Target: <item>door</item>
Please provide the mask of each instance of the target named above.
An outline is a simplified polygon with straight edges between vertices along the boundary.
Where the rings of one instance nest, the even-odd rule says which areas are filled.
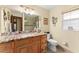
[[[18,31],[22,31],[22,17],[12,16],[11,17],[11,28],[12,32]]]

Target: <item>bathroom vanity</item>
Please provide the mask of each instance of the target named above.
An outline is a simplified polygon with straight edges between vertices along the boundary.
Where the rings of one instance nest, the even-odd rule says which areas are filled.
[[[39,25],[41,21],[39,15],[34,15],[28,14],[25,12],[20,12],[20,11],[5,7],[6,8],[1,8],[0,13],[0,18],[1,16],[0,20],[1,18],[0,23],[0,34],[3,34],[1,35],[0,36],[0,52],[4,53],[2,52],[13,53],[37,53],[46,52],[47,50],[47,38],[45,34],[39,33],[42,32],[43,32],[40,25]],[[24,30],[24,33],[19,33],[19,32],[23,32]],[[8,36],[8,33],[12,33],[10,34]],[[37,33],[32,33],[32,32],[36,32]],[[6,35],[4,34],[7,33]],[[18,35],[17,33],[18,32]],[[28,33],[25,33],[26,32]]]
[[[31,34],[29,35],[24,36],[26,37],[22,37],[14,39],[13,39],[6,41],[5,41],[1,43],[0,44],[0,52],[4,53],[2,52],[6,53],[4,52],[11,53],[40,53],[47,52],[47,38],[45,34]]]

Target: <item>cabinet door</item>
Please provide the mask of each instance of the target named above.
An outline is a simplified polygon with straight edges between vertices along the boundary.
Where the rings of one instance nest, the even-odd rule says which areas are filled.
[[[4,52],[7,53],[5,52],[9,53],[13,52],[13,50],[12,43],[14,42],[7,42],[5,43],[0,43],[0,52]]]
[[[32,38],[33,39],[32,48],[33,53],[39,53],[40,51],[40,37],[37,36]]]
[[[24,46],[18,47],[16,48],[16,52],[19,53],[32,53],[32,45],[27,45],[29,46],[25,45]]]
[[[33,54],[34,53],[39,53],[40,51],[40,44],[38,43],[39,44],[34,44],[32,47]]]
[[[44,52],[42,53],[47,52],[47,37],[48,36],[44,35],[42,36],[41,37],[41,52]]]
[[[16,50],[17,53],[27,53],[28,51],[28,47],[18,47]]]

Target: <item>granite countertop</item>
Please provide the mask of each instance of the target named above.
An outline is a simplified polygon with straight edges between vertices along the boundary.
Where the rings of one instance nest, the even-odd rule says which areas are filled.
[[[18,34],[6,35],[0,36],[0,43],[5,42],[12,41],[10,40],[15,40],[23,38],[33,37],[34,36],[44,35],[44,33],[40,33],[34,32],[36,33],[22,33]]]

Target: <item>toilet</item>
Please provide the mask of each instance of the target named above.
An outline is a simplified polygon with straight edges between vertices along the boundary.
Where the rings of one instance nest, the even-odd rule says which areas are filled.
[[[47,36],[48,48],[49,49],[54,52],[56,52],[57,51],[56,46],[58,45],[56,40],[53,39],[51,34],[48,33]]]

